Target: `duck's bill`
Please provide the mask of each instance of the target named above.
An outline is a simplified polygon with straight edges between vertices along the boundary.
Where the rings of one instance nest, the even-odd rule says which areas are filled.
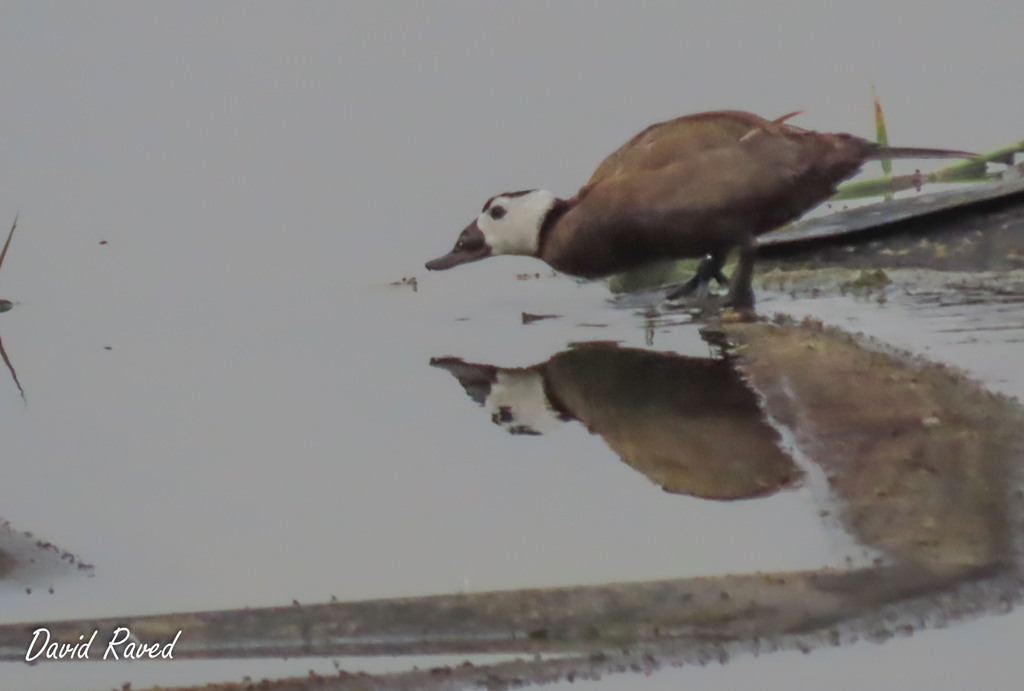
[[[453,250],[447,254],[427,262],[425,266],[428,270],[432,270],[436,271],[449,269],[455,266],[480,260],[486,258],[489,253],[485,247],[484,250],[473,252],[461,250]]]
[[[453,250],[445,255],[427,262],[424,266],[429,270],[446,270],[458,265],[477,261],[490,256],[491,250],[474,222],[463,231],[458,242]]]

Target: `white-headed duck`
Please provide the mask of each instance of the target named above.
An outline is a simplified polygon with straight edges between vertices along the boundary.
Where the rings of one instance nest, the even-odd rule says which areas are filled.
[[[968,152],[939,149],[888,147],[848,134],[814,132],[785,123],[796,112],[773,121],[741,111],[718,111],[688,115],[647,127],[606,158],[576,195],[566,200],[544,190],[526,190],[498,195],[488,200],[479,216],[462,231],[452,252],[426,263],[429,270],[440,270],[502,254],[535,256],[559,271],[579,277],[599,278],[665,259],[710,257],[710,265],[701,272],[702,284],[720,272],[729,250],[739,247],[741,260],[732,278],[727,304],[750,307],[753,303],[751,284],[757,236],[789,223],[831,196],[840,182],[854,175],[865,161],[884,158],[973,157]]]

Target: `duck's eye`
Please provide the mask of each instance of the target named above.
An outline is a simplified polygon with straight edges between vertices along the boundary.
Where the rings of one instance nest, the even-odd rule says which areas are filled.
[[[505,208],[501,206],[494,206],[489,210],[489,214],[493,220],[498,220],[505,216],[507,212]]]

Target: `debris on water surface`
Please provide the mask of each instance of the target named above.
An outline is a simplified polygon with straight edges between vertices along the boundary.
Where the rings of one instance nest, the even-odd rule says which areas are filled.
[[[414,277],[404,277],[397,281],[393,281],[388,285],[395,286],[407,286],[411,287],[414,292],[418,292],[418,280]]]
[[[843,283],[839,286],[840,294],[845,295],[850,294],[860,297],[871,297],[877,293],[876,301],[883,303],[886,299],[886,288],[894,282],[883,269],[868,270],[864,268],[856,278]]]
[[[856,279],[843,286],[852,290],[882,288],[892,283],[892,281],[883,269],[875,269],[874,271],[862,270]]]
[[[560,318],[561,315],[551,314],[535,314],[524,312],[521,313],[522,324],[526,325],[543,320]]]

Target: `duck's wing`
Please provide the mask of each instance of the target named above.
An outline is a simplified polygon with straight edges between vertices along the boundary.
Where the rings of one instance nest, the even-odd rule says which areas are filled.
[[[659,167],[646,166],[599,180],[567,215],[542,248],[542,258],[557,269],[580,275],[607,275],[659,259],[694,257],[731,247],[792,220],[829,197],[837,184],[857,171],[871,147],[870,142],[847,135],[829,135],[798,131],[777,133],[759,129],[737,141],[665,162]]]
[[[805,131],[782,123],[798,113],[792,113],[773,121],[743,111],[715,111],[689,115],[653,125],[639,133],[602,161],[580,193],[581,198],[596,185],[607,179],[661,168],[673,162],[697,156],[708,151],[724,147],[734,146],[741,140],[759,131],[782,136]]]
[[[788,207],[785,216],[799,215],[831,194],[838,183],[854,174],[875,149],[875,145],[861,138],[843,134],[821,134],[764,121],[732,141],[687,152],[676,149],[680,154],[672,158],[658,154],[642,164],[606,177],[594,186],[595,193],[599,191],[623,214],[633,216],[646,210],[658,209],[668,213],[696,213],[727,216],[734,210],[744,210],[744,215],[756,220],[756,232],[763,232],[765,223],[776,223],[774,207]],[[766,214],[773,219],[761,220]]]

